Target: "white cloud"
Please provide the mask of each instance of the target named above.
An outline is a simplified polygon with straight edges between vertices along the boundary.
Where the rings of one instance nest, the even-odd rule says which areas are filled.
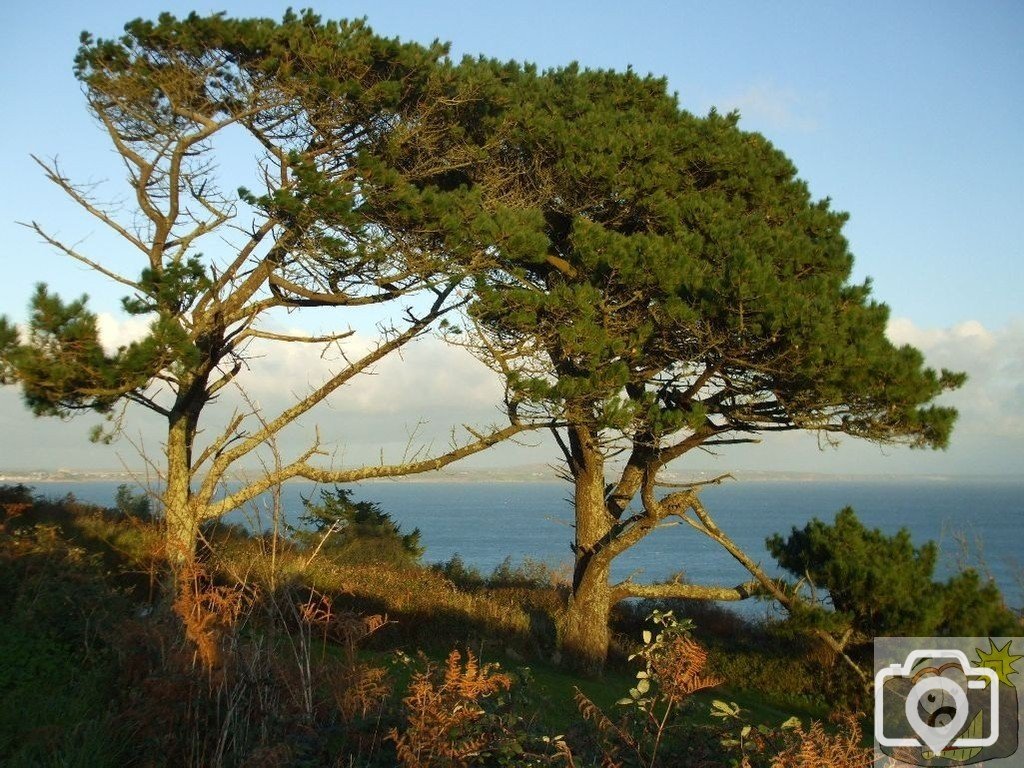
[[[748,127],[811,132],[819,127],[816,119],[811,115],[807,100],[792,89],[777,86],[769,82],[760,82],[751,85],[741,92],[716,100],[713,105],[721,112],[738,110]]]
[[[153,319],[149,316],[117,316],[106,312],[102,312],[97,314],[97,325],[100,337],[100,342],[107,354],[113,354],[118,348],[143,338],[147,333]]]
[[[428,335],[389,355],[352,380],[329,399],[329,407],[339,412],[414,417],[417,412],[462,408],[473,412],[500,403],[501,385],[497,376],[464,350],[446,344]],[[252,369],[241,382],[247,391],[260,398],[265,406],[303,395],[346,366],[346,358],[354,362],[371,348],[376,340],[357,335],[341,342],[344,358],[337,349],[325,350],[319,345],[261,343],[253,346],[252,353],[262,356],[252,361]]]
[[[943,397],[943,401],[958,408],[960,415],[956,431],[1016,437],[1024,437],[1024,323],[1011,323],[993,331],[974,319],[946,328],[921,328],[907,318],[894,318],[889,322],[888,335],[894,343],[912,345],[923,351],[929,366],[967,372],[969,378],[964,387]]]

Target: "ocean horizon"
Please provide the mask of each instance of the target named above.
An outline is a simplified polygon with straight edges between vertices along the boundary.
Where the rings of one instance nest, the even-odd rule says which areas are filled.
[[[771,575],[782,575],[765,548],[765,539],[778,532],[784,536],[816,517],[830,523],[839,510],[850,505],[865,525],[890,534],[907,527],[916,546],[934,540],[940,548],[936,576],[945,580],[964,566],[974,567],[997,583],[1011,607],[1024,607],[1024,480],[1001,479],[878,478],[866,481],[848,478],[834,481],[742,480],[704,488],[702,500],[720,527]],[[515,564],[528,557],[567,570],[571,563],[572,522],[569,483],[554,481],[420,481],[408,478],[398,481],[366,481],[350,485],[355,499],[377,502],[406,532],[420,528],[426,563],[446,561],[456,554],[486,575],[508,558]],[[614,580],[660,581],[682,572],[693,583],[732,586],[750,579],[748,572],[717,544],[682,523],[659,529],[614,562]],[[96,481],[30,481],[37,494],[53,497],[71,493],[84,502],[112,506],[119,480]],[[296,525],[304,498],[315,498],[321,486],[306,482],[288,482],[281,490],[283,522]],[[268,528],[274,518],[271,497],[266,495],[245,509],[231,513],[225,520],[255,528]],[[733,606],[746,615],[755,616],[777,611],[770,603],[749,600]]]

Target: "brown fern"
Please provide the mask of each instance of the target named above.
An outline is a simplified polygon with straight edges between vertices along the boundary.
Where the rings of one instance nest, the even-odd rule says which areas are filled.
[[[834,734],[827,733],[820,722],[813,722],[810,728],[806,730],[799,723],[792,731],[796,741],[773,758],[772,768],[869,768],[873,763],[873,750],[860,746],[862,731],[855,717],[850,714],[836,718],[841,731]]]
[[[686,637],[679,636],[674,638],[650,658],[651,675],[656,681],[664,698],[680,702],[684,700],[695,692],[720,685],[724,681],[721,677],[701,675],[707,663],[707,652],[697,643]]]
[[[472,726],[478,722],[484,713],[479,700],[511,685],[511,677],[496,671],[497,666],[490,664],[481,666],[473,654],[467,651],[465,665],[459,651],[449,653],[441,680],[431,666],[413,676],[408,696],[402,701],[408,712],[406,729],[401,733],[394,728],[388,737],[395,742],[398,759],[404,768],[437,768],[441,766],[466,767],[489,746],[493,738],[486,730],[473,730]]]
[[[327,670],[326,676],[329,689],[333,694],[335,703],[344,721],[349,722],[356,718],[366,718],[369,714],[382,708],[392,692],[392,686],[385,669],[359,662],[333,666]]]
[[[173,606],[174,610],[181,619],[184,626],[186,638],[194,645],[196,656],[208,673],[221,669],[224,661],[223,641],[227,633],[234,628],[245,609],[251,604],[254,597],[253,591],[242,584],[231,586],[220,586],[210,583],[209,576],[201,564],[193,563],[179,574],[178,590]]]

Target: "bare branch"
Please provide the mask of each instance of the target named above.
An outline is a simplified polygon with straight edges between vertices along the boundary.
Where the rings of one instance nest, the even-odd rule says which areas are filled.
[[[129,400],[165,417],[170,417],[170,411],[157,403],[151,398],[137,391],[125,392],[125,397]]]
[[[655,483],[658,487],[669,488],[692,489],[704,486],[715,485],[719,485],[728,480],[735,480],[735,477],[730,473],[725,473],[709,480],[683,483],[674,483],[658,481]]]
[[[117,282],[138,291],[142,292],[143,288],[140,284],[108,269],[79,253],[72,247],[67,245],[47,234],[37,222],[21,224],[34,231],[43,238],[45,242],[59,250],[68,256],[86,265],[92,269]]]
[[[61,174],[56,162],[51,166],[35,155],[30,155],[33,161],[42,168],[48,180],[52,182],[89,213],[109,227],[143,253],[148,254],[149,248],[142,240],[130,232],[110,215],[89,198],[82,188],[77,187]],[[33,221],[31,227],[39,231],[38,225]]]
[[[419,474],[439,470],[454,462],[484,450],[517,434],[535,427],[525,424],[513,424],[502,429],[494,431],[445,454],[420,461],[390,465],[378,465],[342,470],[314,467],[306,462],[319,452],[319,441],[293,463],[272,474],[263,477],[242,489],[217,502],[205,506],[204,517],[216,518],[256,497],[275,485],[294,478],[300,478],[326,484],[338,484],[351,483],[363,480]]]
[[[211,457],[216,455],[228,444],[234,440],[240,439],[238,430],[245,419],[247,415],[236,412],[232,416],[228,424],[214,441],[204,449],[200,456],[194,461],[191,470],[193,473],[207,461]]]
[[[342,340],[356,334],[353,330],[332,334],[317,336],[311,336],[284,334],[275,333],[253,329],[249,329],[237,336],[239,340],[247,338],[256,338],[275,341],[303,343],[330,343]]]

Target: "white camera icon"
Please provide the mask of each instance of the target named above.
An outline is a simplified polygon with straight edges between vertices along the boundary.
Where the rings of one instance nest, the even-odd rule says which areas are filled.
[[[998,675],[994,670],[983,667],[973,667],[961,650],[935,650],[927,649],[910,652],[903,664],[896,663],[881,669],[875,674],[875,738],[879,745],[889,747],[927,748],[937,755],[947,748],[955,749],[992,746],[999,738],[999,704]],[[920,661],[925,660],[949,659],[954,662],[941,665],[940,670],[959,667],[969,689],[989,689],[989,711],[990,731],[987,736],[957,738],[967,721],[969,705],[967,691],[955,681],[940,674],[922,675],[915,681],[914,668]],[[889,678],[907,677],[914,683],[906,697],[905,710],[906,721],[920,739],[889,737],[885,736],[883,686]],[[952,705],[944,708],[943,723],[925,722],[917,710],[923,699],[934,702],[937,693],[941,700],[951,700]]]

